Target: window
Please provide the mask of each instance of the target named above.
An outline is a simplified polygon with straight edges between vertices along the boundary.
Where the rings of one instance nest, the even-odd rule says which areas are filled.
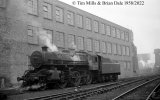
[[[47,37],[50,41],[50,43],[53,43],[53,31],[52,30],[44,29],[47,35]]]
[[[95,46],[95,52],[100,52],[100,44],[98,40],[95,40],[95,44],[94,42]]]
[[[86,28],[87,30],[91,30],[91,19],[90,18],[86,18]]]
[[[120,39],[120,30],[118,29],[116,29],[116,37]]]
[[[128,41],[129,41],[129,33],[126,32],[125,35],[125,40]]]
[[[32,38],[33,34],[33,26],[28,26],[28,31],[27,29],[28,33],[28,36],[31,36]]]
[[[127,69],[127,63],[128,62],[124,61],[124,69]]]
[[[122,55],[126,55],[125,46],[122,46]]]
[[[87,44],[87,49],[88,51],[92,51],[92,40],[88,38],[87,41],[86,46]]]
[[[63,9],[59,7],[56,7],[56,21],[63,22]]]
[[[126,46],[126,55],[129,56],[130,55],[130,51],[128,46]]]
[[[82,37],[77,37],[77,48],[80,50],[84,50],[84,38]]]
[[[116,44],[112,44],[112,46],[113,54],[117,54],[117,48]]]
[[[98,27],[99,29],[98,24],[99,26],[98,22],[99,21],[94,21],[94,32],[98,32]]]
[[[6,0],[0,0],[0,7],[5,7],[6,5]]]
[[[77,48],[75,42],[75,36],[73,35],[68,35],[68,47],[72,49],[76,49]]]
[[[121,51],[121,46],[119,45],[117,45],[117,54],[120,55],[121,55],[122,49]]]
[[[121,31],[121,39],[124,40],[124,31]]]
[[[52,19],[52,5],[48,3],[44,2],[43,7],[44,14],[44,18]]]
[[[106,34],[110,36],[111,34],[110,30],[110,26],[107,25],[106,28]]]
[[[105,53],[106,53],[106,43],[102,41],[101,44],[102,48],[102,52]]]
[[[112,47],[111,43],[108,43],[107,41],[107,53],[110,54],[112,53],[112,48],[110,47]]]
[[[74,13],[69,11],[67,13],[67,20],[68,24],[73,25],[74,25]]]
[[[28,6],[28,13],[36,15],[38,14],[38,1],[36,0],[28,0],[27,4]]]
[[[81,28],[83,27],[83,17],[81,15],[77,15],[77,26]]]
[[[38,44],[38,39],[37,35],[38,31],[38,27],[33,26],[29,25],[28,24],[27,28],[28,42],[28,43],[33,44]]]
[[[114,27],[111,27],[111,35],[112,37],[116,37],[116,32]]]
[[[58,47],[64,47],[64,33],[60,32],[56,32],[54,38],[55,36],[54,40],[56,41],[54,41]]]
[[[126,62],[126,66],[127,64],[126,68],[129,70],[131,66],[130,62]]]
[[[101,30],[100,28],[100,33],[103,34],[105,34],[105,24],[101,23],[100,26]]]

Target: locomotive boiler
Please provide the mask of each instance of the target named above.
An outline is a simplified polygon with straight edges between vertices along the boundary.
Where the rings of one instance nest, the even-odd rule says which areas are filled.
[[[30,58],[31,66],[35,69],[29,70],[27,70],[22,77],[18,77],[17,79],[18,81],[23,80],[22,87],[26,87],[37,86],[41,89],[45,89],[49,87],[56,86],[60,87],[58,88],[63,88],[67,86],[77,86],[85,84],[89,84],[95,82],[104,82],[112,80],[115,81],[118,79],[118,75],[120,75],[120,64],[112,61],[108,58],[105,58],[99,55],[95,55],[80,51],[73,54],[65,52],[62,53],[58,52],[49,52],[46,47],[42,47],[42,51],[35,51],[31,54]]]

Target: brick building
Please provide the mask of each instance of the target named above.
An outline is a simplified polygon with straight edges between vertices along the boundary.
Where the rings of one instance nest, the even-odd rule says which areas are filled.
[[[47,34],[47,38],[58,47],[59,50],[67,49],[71,50],[76,49],[72,46],[74,44],[78,50],[83,50],[95,54],[95,53],[119,62],[121,65],[121,73],[120,78],[133,76],[137,74],[136,72],[137,68],[133,63],[133,59],[135,59],[136,49],[133,43],[133,35],[132,31],[126,28],[94,15],[71,6],[57,0],[0,0],[0,77],[4,77],[6,80],[6,82],[17,83],[16,77],[21,76],[29,67],[29,57],[33,51],[37,50],[41,50],[41,45],[42,47],[44,41],[40,40],[39,34],[43,33]]]

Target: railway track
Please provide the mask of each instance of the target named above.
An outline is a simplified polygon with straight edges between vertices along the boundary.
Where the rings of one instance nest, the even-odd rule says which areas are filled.
[[[60,100],[69,100],[67,99],[71,100],[84,99],[86,98],[94,95],[106,93],[118,88],[128,85],[144,80],[146,80],[146,78],[142,79],[140,79],[132,81],[127,82],[125,81],[117,82],[109,84],[97,86],[97,87],[88,88],[86,89],[69,92],[57,94],[45,96],[38,97],[26,99],[27,100],[52,100],[50,99],[55,100],[53,99]]]
[[[160,87],[160,81],[159,83],[151,92],[148,96],[146,100],[154,100],[155,98],[160,99],[160,93],[159,95]],[[157,96],[156,94],[157,92]]]
[[[149,99],[151,95],[155,89],[154,89],[156,85],[160,82],[160,78],[159,77],[151,80],[146,81],[146,82],[134,87],[135,88],[130,89],[127,91],[123,93],[112,99],[113,100],[132,100],[130,99],[135,100],[149,100]]]

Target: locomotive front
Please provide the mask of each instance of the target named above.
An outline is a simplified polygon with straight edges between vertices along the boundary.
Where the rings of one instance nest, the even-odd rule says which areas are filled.
[[[55,60],[59,60],[56,55],[56,53],[52,52],[48,52],[47,49],[47,47],[42,47],[42,51],[35,51],[31,54],[30,59],[31,67],[33,67],[33,70],[30,69],[25,71],[24,75],[22,77],[18,77],[17,80],[17,81],[21,81],[21,80],[23,81],[22,86],[22,87],[26,87],[36,85],[40,85],[37,87],[44,87],[49,80],[54,79],[59,79],[59,77],[60,71],[55,68],[54,63],[51,63],[55,61]]]
[[[42,65],[44,62],[43,56],[42,52],[38,51],[34,51],[30,57],[30,62],[32,67],[37,68],[39,68],[41,65],[42,67]]]
[[[17,78],[18,81],[23,80],[22,87],[32,86],[35,85],[39,85],[39,87],[47,87],[45,86],[49,84],[47,83],[54,83],[58,84],[60,88],[61,88],[65,87],[68,82],[68,80],[73,80],[69,82],[74,85],[79,84],[80,80],[80,78],[77,82],[77,79],[74,78],[75,75],[73,74],[81,74],[77,71],[74,70],[85,67],[90,68],[86,66],[88,66],[88,62],[86,56],[86,54],[82,53],[76,53],[73,55],[72,55],[69,53],[52,52],[48,52],[47,47],[42,47],[42,51],[35,51],[31,54],[30,59],[31,66],[35,69],[31,70],[27,70],[23,76]]]

